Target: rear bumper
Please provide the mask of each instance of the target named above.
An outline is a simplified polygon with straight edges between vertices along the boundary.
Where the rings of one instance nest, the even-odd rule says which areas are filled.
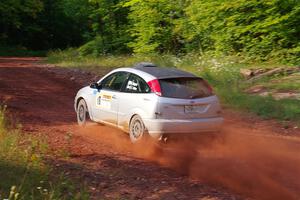
[[[170,120],[164,119],[144,119],[144,123],[149,133],[152,137],[159,137],[163,134],[168,133],[172,134],[173,133],[191,133],[212,132],[219,131],[223,123],[223,118],[221,117],[215,117],[213,118],[192,119],[184,120],[174,119]]]

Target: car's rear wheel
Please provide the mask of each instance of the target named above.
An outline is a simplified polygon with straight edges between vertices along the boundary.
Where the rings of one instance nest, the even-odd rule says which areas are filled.
[[[88,110],[87,107],[86,103],[84,99],[81,99],[78,104],[77,109],[77,121],[80,126],[85,126],[87,121]]]
[[[143,122],[140,116],[136,115],[131,119],[129,127],[129,133],[131,142],[134,143],[138,142],[144,139],[145,139],[146,135],[146,130]]]

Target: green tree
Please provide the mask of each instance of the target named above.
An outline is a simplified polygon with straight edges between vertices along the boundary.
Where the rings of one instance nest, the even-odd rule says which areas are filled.
[[[113,53],[126,53],[130,51],[126,44],[130,39],[130,37],[127,31],[128,27],[128,22],[127,18],[128,10],[120,6],[119,7],[120,0],[90,0],[90,2],[92,9],[89,17],[91,21],[91,26],[90,41],[84,45],[79,49],[82,54],[93,54],[95,55]]]
[[[0,0],[0,31],[1,29],[0,36],[0,43],[4,43],[8,44],[13,43],[18,43],[21,39],[22,35],[20,34],[20,30],[24,30],[25,32],[29,32],[32,30],[38,28],[34,25],[29,24],[26,22],[31,22],[37,18],[39,13],[43,10],[43,4],[41,0],[25,0],[27,1],[19,0]]]
[[[299,45],[299,21],[299,0],[289,0],[285,1],[277,0],[268,0],[264,1],[256,0],[237,0],[233,1],[225,0],[210,0],[204,1],[192,0],[191,4],[185,9],[190,23],[195,31],[189,33],[188,37],[197,40],[201,36],[206,36],[204,42],[206,49],[211,49],[225,53],[232,53],[243,52],[249,55],[264,57],[270,54],[274,51],[280,50],[284,48],[293,48]]]
[[[172,1],[168,0],[129,0],[123,3],[123,7],[128,7],[130,11],[129,15],[129,19],[131,24],[130,31],[131,36],[135,39],[127,44],[137,53],[164,52],[177,53],[180,51],[183,44],[183,41],[180,35],[176,29],[179,20],[184,16],[183,9],[186,3],[186,0],[176,0]]]
[[[264,59],[277,58],[282,59],[299,60],[300,54],[300,0],[180,0],[41,0],[1,0],[0,5],[0,44],[11,45],[19,45],[34,49],[49,49],[73,47],[80,46],[79,50],[82,55],[91,54],[95,55],[104,54],[141,53],[166,53],[179,54],[193,52],[200,53],[211,52],[234,55],[241,54],[255,58]]]
[[[25,46],[31,46],[37,49],[49,49],[64,48],[72,46],[79,46],[86,41],[84,35],[89,32],[89,15],[91,11],[91,8],[88,0],[43,0],[44,6],[44,10],[40,14],[35,22],[39,28],[41,29],[34,33],[34,37],[30,40],[32,44],[28,44]]]

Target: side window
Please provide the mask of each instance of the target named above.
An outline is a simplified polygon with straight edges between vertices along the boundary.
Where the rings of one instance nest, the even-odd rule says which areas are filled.
[[[109,76],[102,81],[101,82],[102,88],[105,89],[111,90],[120,91],[123,84],[126,80],[128,76],[128,73],[126,72],[118,72],[114,73]]]
[[[128,80],[124,90],[126,90],[123,92],[134,93],[149,93],[151,91],[147,83],[140,77],[134,74],[131,74]]]

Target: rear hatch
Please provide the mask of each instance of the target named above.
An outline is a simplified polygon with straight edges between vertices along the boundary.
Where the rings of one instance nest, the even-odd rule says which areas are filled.
[[[161,91],[161,97],[159,98],[158,109],[157,117],[164,119],[190,119],[209,118],[216,117],[220,116],[220,106],[217,97],[213,93],[212,89],[206,81],[201,78],[195,77],[181,77],[179,78],[174,78],[160,79],[159,83]]]

